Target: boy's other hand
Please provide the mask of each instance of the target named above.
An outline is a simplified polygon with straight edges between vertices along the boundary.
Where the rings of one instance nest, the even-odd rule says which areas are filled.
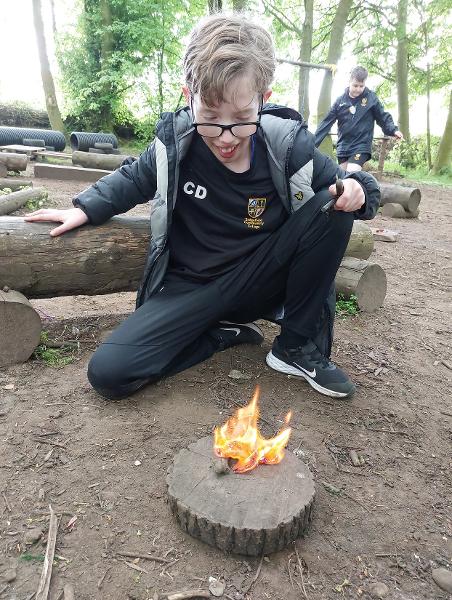
[[[403,133],[399,130],[398,130],[394,133],[393,137],[397,138],[399,140],[403,140],[404,138]]]
[[[347,178],[343,180],[344,190],[341,196],[337,200],[334,206],[334,210],[340,210],[346,212],[353,212],[360,209],[363,205],[365,201],[365,195],[362,186],[355,180],[351,178]],[[334,196],[336,196],[336,184],[334,184],[329,187],[329,192]]]
[[[80,208],[62,209],[41,209],[25,215],[24,220],[29,222],[50,221],[60,222],[63,224],[51,230],[50,235],[54,237],[87,223],[89,218],[87,216]]]

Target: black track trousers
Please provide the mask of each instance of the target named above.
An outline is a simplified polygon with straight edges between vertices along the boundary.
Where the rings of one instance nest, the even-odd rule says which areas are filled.
[[[316,194],[301,208],[291,215],[285,223],[265,240],[258,249],[244,259],[236,268],[212,281],[204,282],[189,281],[170,274],[165,279],[161,290],[152,296],[123,322],[95,352],[88,366],[88,378],[92,386],[104,397],[114,400],[128,396],[148,383],[184,370],[207,359],[221,347],[218,337],[209,332],[221,320],[245,323],[269,315],[279,307],[284,306],[284,316],[281,323],[282,330],[305,337],[313,337],[326,299],[349,240],[354,218],[353,213],[332,210],[325,214],[319,209],[331,199],[329,192],[325,190]]]

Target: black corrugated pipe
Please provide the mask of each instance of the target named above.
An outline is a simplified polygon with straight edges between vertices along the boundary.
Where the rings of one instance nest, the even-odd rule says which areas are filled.
[[[80,151],[87,151],[91,148],[94,148],[94,144],[98,142],[103,143],[111,143],[115,149],[118,147],[118,141],[115,135],[107,133],[72,132],[70,136],[70,143],[73,151],[79,150]]]
[[[51,146],[55,148],[55,151],[63,151],[66,145],[65,137],[62,132],[51,130],[22,128],[16,127],[0,126],[0,145],[23,144],[23,139],[35,139],[44,140],[46,146]]]

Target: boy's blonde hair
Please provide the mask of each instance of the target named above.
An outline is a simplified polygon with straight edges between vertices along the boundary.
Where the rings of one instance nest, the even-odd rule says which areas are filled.
[[[275,55],[271,36],[263,27],[246,20],[242,17],[218,14],[203,19],[192,32],[186,51],[184,59],[185,80],[191,94],[199,93],[203,102],[210,106],[224,100],[224,93],[228,85],[235,77],[245,75],[250,79],[251,89],[262,95],[269,87],[273,78],[275,69]]]

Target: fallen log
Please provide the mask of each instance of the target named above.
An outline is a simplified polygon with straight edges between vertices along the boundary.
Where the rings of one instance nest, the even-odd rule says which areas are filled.
[[[29,188],[3,195],[0,195],[0,215],[7,215],[25,205],[29,201],[38,201],[47,199],[49,193],[43,188]]]
[[[39,343],[42,326],[40,317],[25,297],[20,293],[5,287],[4,291],[0,291],[0,367],[23,362],[29,358]]]
[[[91,169],[75,166],[57,165],[40,163],[35,165],[34,170],[34,174],[36,178],[44,178],[60,180],[69,180],[89,182],[94,183],[104,176],[110,174],[111,171],[98,169]]]
[[[26,170],[28,162],[28,157],[25,155],[12,152],[0,152],[0,164],[3,164],[8,170],[13,171],[21,171]]]
[[[128,159],[128,155],[100,154],[92,152],[74,151],[72,155],[72,160],[73,164],[89,168],[103,169],[108,170],[116,170],[127,157]]]
[[[416,218],[419,214],[419,210],[415,210],[414,212],[407,211],[401,204],[393,203],[388,203],[383,205],[381,211],[382,216],[385,216],[393,218]]]
[[[387,284],[386,275],[382,267],[376,264],[350,257],[345,257],[342,262],[337,273],[335,281],[336,285],[336,292],[343,295],[348,300],[351,295],[355,295],[360,309],[366,312],[373,312],[382,306],[387,290]]]
[[[415,213],[418,209],[421,199],[421,193],[419,188],[412,188],[404,186],[380,182],[381,196],[381,205],[383,206],[389,203],[399,204],[407,211],[410,213]]]
[[[345,256],[348,256],[362,259],[366,259],[370,257],[374,248],[374,240],[371,228],[363,221],[359,220],[355,220],[353,224],[353,228],[351,236],[345,252]]]
[[[141,280],[149,239],[149,218],[139,217],[117,216],[100,226],[85,226],[56,238],[50,237],[49,232],[57,225],[53,223],[29,223],[18,217],[5,217],[0,220],[0,284],[20,291],[30,298],[38,298],[82,294],[93,295],[136,290]],[[369,255],[369,246],[362,243],[363,238],[367,240],[363,225],[355,223],[349,246],[357,254],[359,247],[366,248],[365,254]]]
[[[0,178],[0,190],[3,189],[8,188],[13,191],[17,191],[24,187],[33,187],[33,182],[30,180],[25,180],[18,178],[13,177],[9,178]]]

